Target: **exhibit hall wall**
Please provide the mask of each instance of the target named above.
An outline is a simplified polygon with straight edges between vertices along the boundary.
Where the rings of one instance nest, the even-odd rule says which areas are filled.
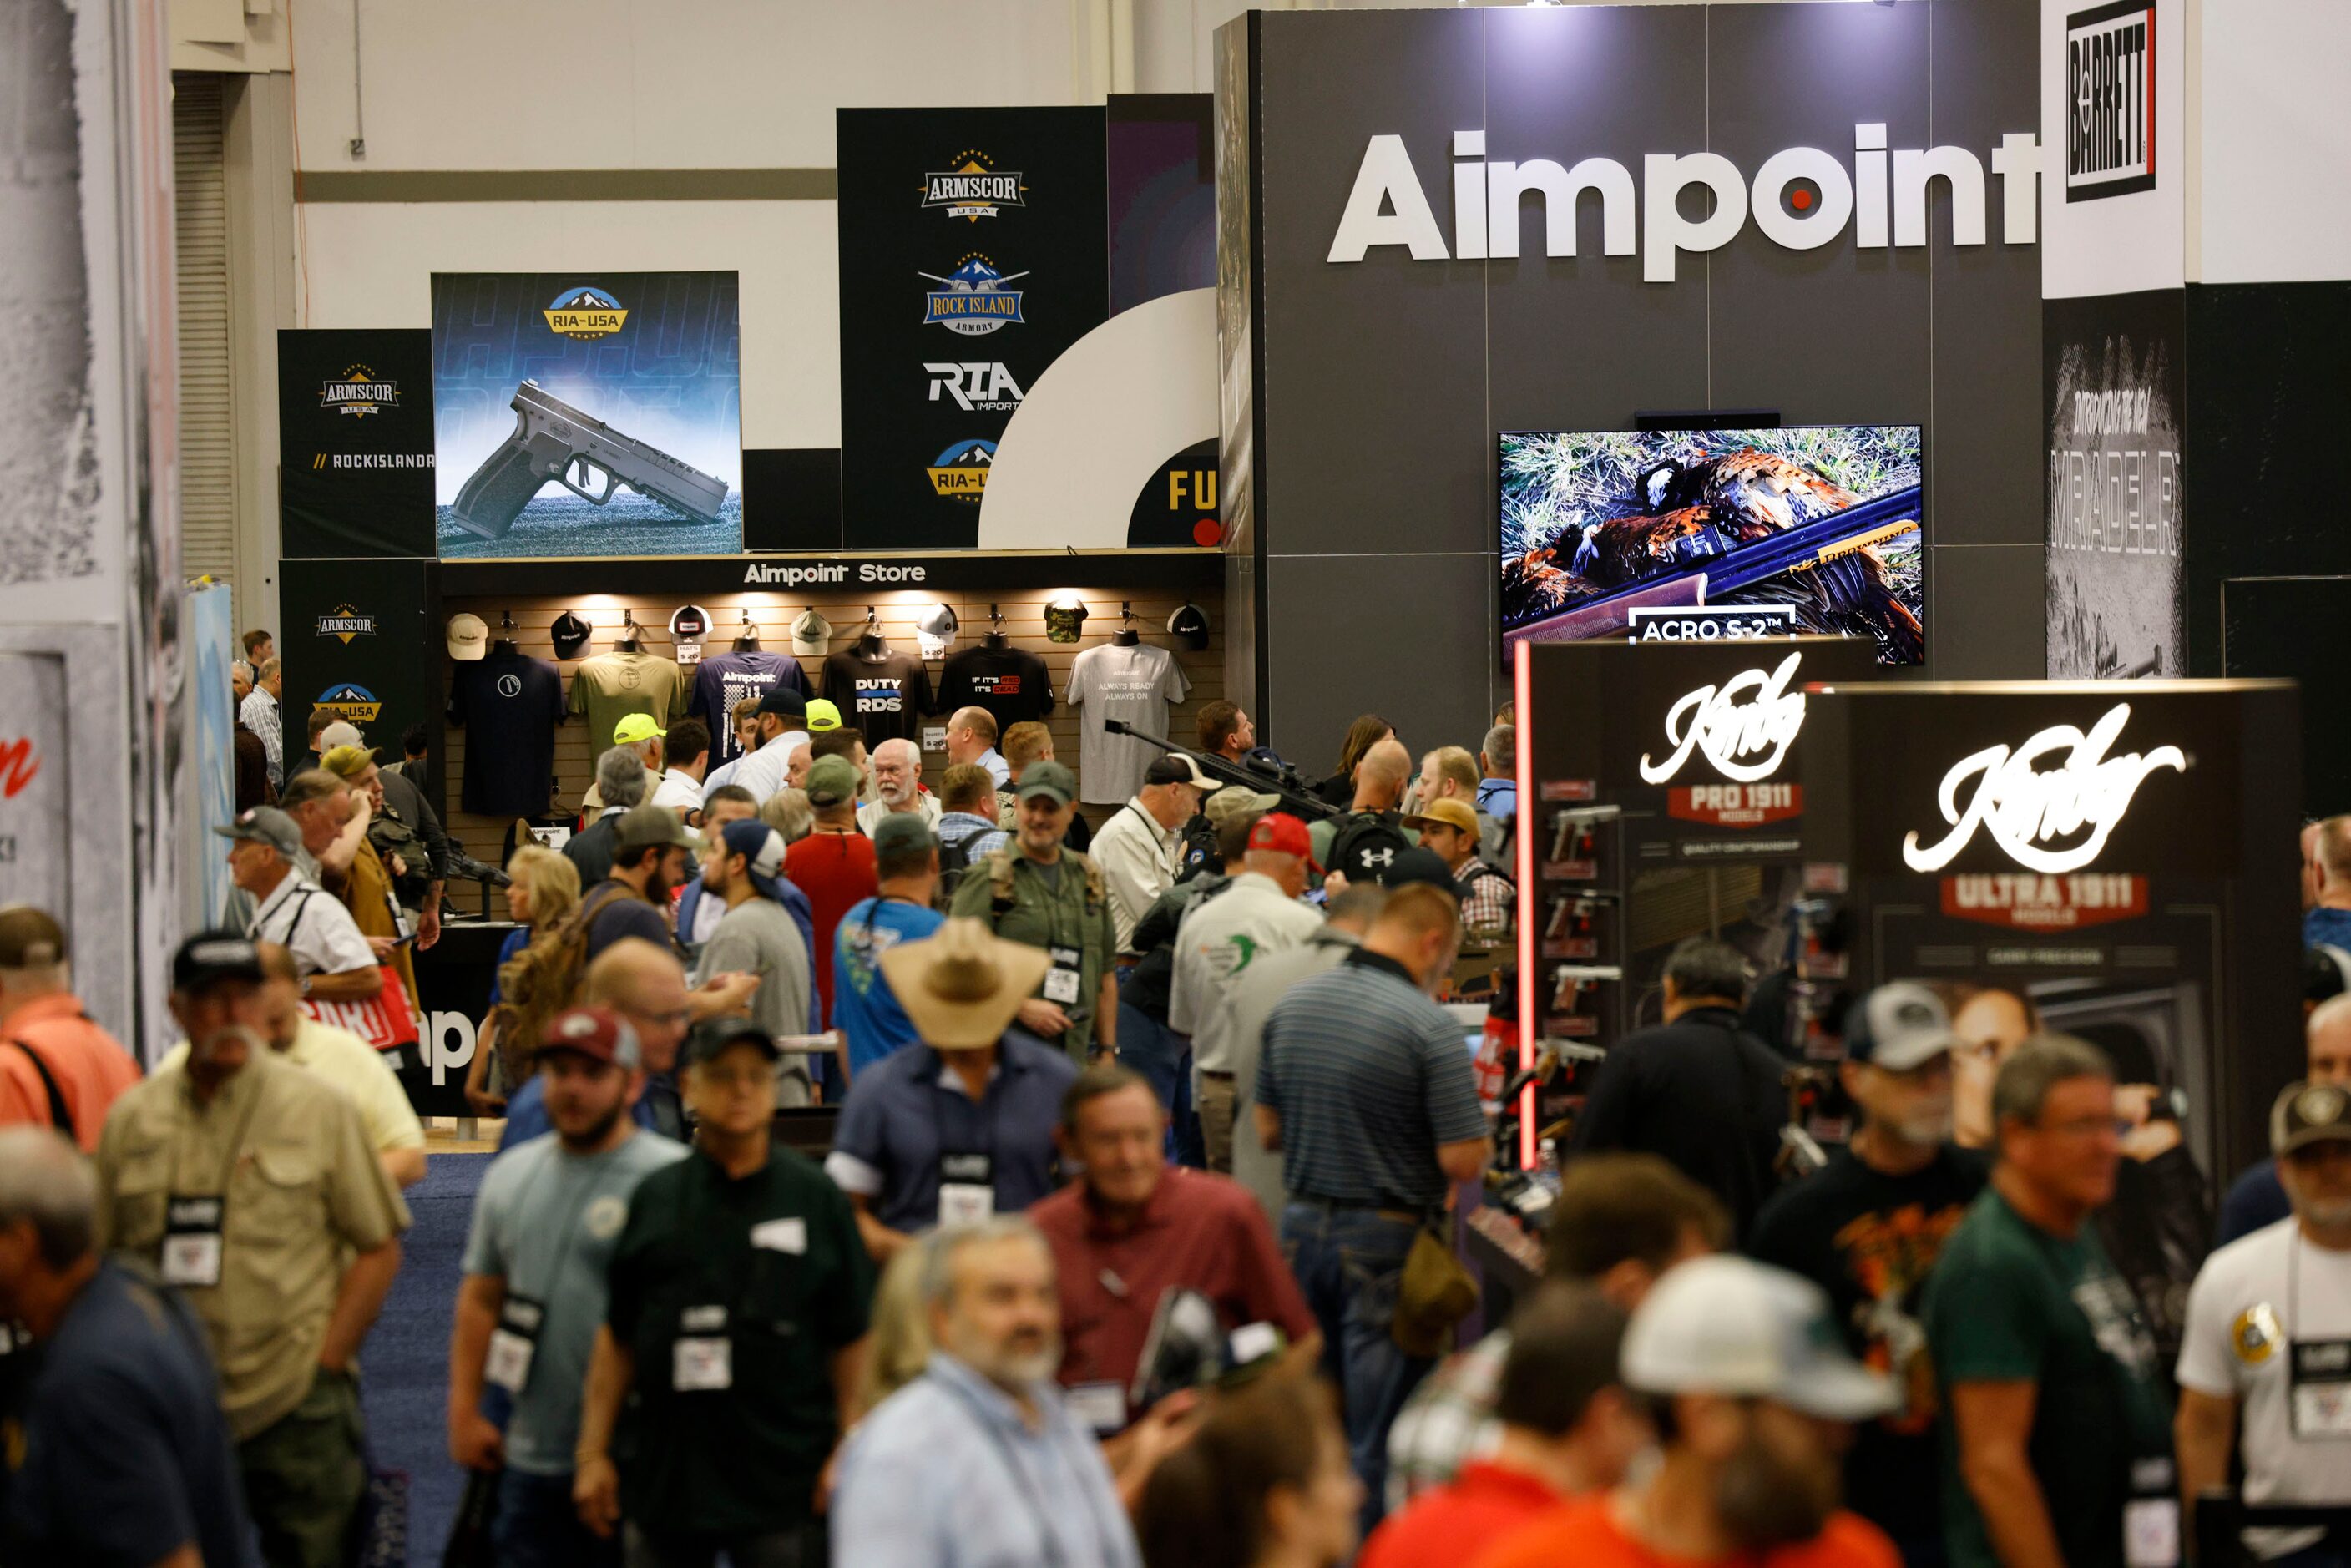
[[[1226,506],[1240,598],[1261,604],[1253,646],[1233,632],[1273,734],[1333,739],[1354,713],[1396,708],[1427,715],[1409,744],[1478,736],[1506,690],[1497,653],[1495,432],[1625,429],[1653,411],[1770,410],[1784,423],[1916,423],[1925,428],[1928,658],[1939,677],[2035,676],[2043,662],[2040,280],[2027,170],[2003,142],[2040,130],[2032,0],[1927,0],[1888,7],[1844,4],[1523,8],[1255,14],[1223,29],[1218,99],[1225,317]],[[1741,205],[1769,160],[1793,148],[1819,149],[1847,193],[1892,156],[1894,192],[1835,210],[1829,190],[1782,187],[1769,226],[1818,245],[1800,250],[1771,237],[1760,213],[1714,249],[1659,250],[1667,230],[1704,228],[1705,195],[1687,193],[1679,212],[1636,191],[1661,155],[1729,162]],[[1334,261],[1334,241],[1375,138],[1398,138],[1437,242],[1424,257],[1394,242]],[[1624,177],[1615,195],[1524,196],[1498,226],[1472,193],[1460,204],[1482,232],[1464,246],[1456,211],[1467,182],[1545,159],[1557,183],[1591,159],[1613,160]],[[1889,210],[1897,232],[1865,235],[1853,214]],[[1232,158],[1246,164],[1246,184],[1227,185]]]

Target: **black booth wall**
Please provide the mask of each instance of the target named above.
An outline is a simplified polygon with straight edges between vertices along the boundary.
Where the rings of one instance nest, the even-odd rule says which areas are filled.
[[[1252,640],[1234,636],[1236,686],[1255,691],[1277,744],[1314,752],[1361,710],[1414,713],[1413,745],[1479,735],[1508,686],[1497,653],[1494,433],[1499,429],[1625,429],[1641,411],[1767,408],[1789,423],[1917,423],[1926,426],[1929,669],[1940,678],[2040,676],[2044,663],[2039,263],[2035,246],[2002,244],[1998,185],[1987,173],[1988,245],[1951,246],[1947,192],[1935,183],[1926,247],[1857,251],[1852,233],[1809,253],[1780,249],[1753,226],[1711,255],[1682,256],[1677,283],[1643,283],[1639,256],[1604,257],[1597,201],[1581,203],[1577,258],[1546,259],[1536,202],[1523,204],[1520,259],[1415,261],[1387,246],[1350,266],[1324,259],[1370,136],[1399,133],[1449,237],[1453,133],[1483,128],[1489,159],[1617,159],[1638,177],[1644,153],[1716,151],[1751,175],[1771,152],[1811,144],[1848,161],[1856,122],[1886,121],[1892,148],[1957,144],[1986,160],[2003,134],[2039,127],[2037,7],[2027,0],[1924,0],[1898,5],[1656,5],[1247,14],[1218,32],[1218,140],[1228,522],[1245,517],[1228,591],[1259,612]]]

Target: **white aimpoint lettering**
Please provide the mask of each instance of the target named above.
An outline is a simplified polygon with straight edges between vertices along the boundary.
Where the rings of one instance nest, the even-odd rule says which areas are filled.
[[[1981,162],[1967,149],[1946,145],[1921,151],[1897,151],[1894,155],[1896,193],[1895,239],[1897,247],[1924,246],[1928,233],[1927,201],[1928,182],[1938,176],[1948,180],[1951,196],[1951,235],[1954,246],[1979,246],[1984,243],[1985,217],[1984,176]]]
[[[1483,259],[1487,255],[1487,169],[1483,161],[1485,139],[1484,131],[1457,131],[1454,140],[1454,156],[1458,161],[1454,167],[1454,191],[1455,256],[1461,259]]]
[[[1754,181],[1752,207],[1757,226],[1771,240],[1790,249],[1812,249],[1828,244],[1842,233],[1854,209],[1854,191],[1845,171],[1828,152],[1800,146],[1774,154],[1760,168]],[[1798,179],[1810,180],[1821,193],[1817,206],[1801,215],[1791,215],[1781,204],[1785,186]]]
[[[2011,245],[2036,243],[2039,183],[2043,162],[2037,135],[2027,132],[2006,133],[1991,156],[1991,168],[2002,185],[2002,243]]]
[[[1857,248],[1885,248],[1887,245],[1888,166],[1886,126],[1882,123],[1860,123],[1855,129],[1856,204],[1855,242]]]
[[[1771,673],[1749,668],[1718,686],[1703,685],[1682,696],[1668,712],[1665,726],[1667,737],[1676,749],[1660,764],[1644,754],[1638,764],[1643,779],[1652,784],[1665,784],[1676,777],[1695,749],[1702,749],[1718,772],[1737,781],[1753,783],[1771,778],[1802,730],[1805,710],[1804,694],[1787,690],[1801,662],[1801,653],[1791,653]],[[1763,752],[1759,761],[1740,760]]]
[[[1566,171],[1552,160],[1538,159],[1520,163],[1496,162],[1486,165],[1489,210],[1489,255],[1499,259],[1520,256],[1520,207],[1522,197],[1532,192],[1542,198],[1546,256],[1572,257],[1576,255],[1577,203],[1583,191],[1593,191],[1600,196],[1604,254],[1626,256],[1635,253],[1635,193],[1631,172],[1614,160],[1590,157]]]
[[[2117,703],[2085,733],[2068,724],[2040,730],[2013,751],[2002,744],[1977,752],[1956,763],[1941,780],[1938,804],[1951,830],[1938,844],[1921,848],[1917,832],[1906,833],[1902,858],[1913,871],[1938,871],[1955,858],[1981,827],[2011,860],[2029,870],[2057,875],[2085,866],[2098,855],[2146,779],[2159,768],[2185,772],[2188,761],[2178,746],[2163,745],[2146,754],[2105,755],[2128,719],[2130,706]],[[2064,752],[2058,767],[2041,772],[2032,766],[2040,758]],[[2040,846],[2085,831],[2088,836],[2062,849]],[[1975,789],[1963,807],[1959,797],[1971,779]]]
[[[1400,135],[1385,134],[1371,136],[1326,260],[1332,263],[1359,263],[1373,246],[1405,245],[1415,260],[1447,259],[1445,242]],[[1395,211],[1383,214],[1383,205],[1392,205]]]
[[[1718,153],[1703,152],[1677,156],[1653,153],[1645,157],[1644,205],[1644,280],[1670,283],[1677,278],[1677,252],[1704,253],[1721,247],[1736,236],[1747,218],[1748,196],[1746,182],[1734,163]],[[1684,219],[1677,204],[1681,192],[1692,184],[1705,185],[1714,195],[1713,212],[1701,220]]]

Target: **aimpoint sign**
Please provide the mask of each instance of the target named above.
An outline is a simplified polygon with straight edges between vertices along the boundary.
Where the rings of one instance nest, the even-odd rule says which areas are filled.
[[[1852,225],[1857,248],[1920,247],[1928,244],[1929,186],[1939,178],[1949,192],[1951,243],[1964,247],[1987,244],[1986,161],[1959,145],[1890,150],[1885,123],[1855,124],[1851,167],[1828,150],[1799,146],[1773,153],[1750,177],[1718,152],[1645,154],[1637,203],[1634,173],[1618,161],[1593,156],[1567,166],[1549,158],[1488,161],[1485,131],[1459,131],[1453,136],[1453,227],[1449,246],[1400,134],[1371,135],[1325,261],[1358,264],[1378,246],[1403,246],[1413,261],[1516,257],[1520,253],[1520,207],[1529,194],[1541,203],[1546,257],[1575,256],[1577,204],[1587,192],[1600,201],[1604,255],[1642,255],[1644,280],[1674,283],[1678,255],[1710,252],[1731,243],[1751,219],[1767,238],[1790,250],[1828,246]],[[2037,134],[2010,131],[1988,156],[1991,173],[2001,183],[2002,244],[2035,244],[2043,154]],[[1680,196],[1693,186],[1711,193],[1711,208],[1702,219],[1684,216]]]

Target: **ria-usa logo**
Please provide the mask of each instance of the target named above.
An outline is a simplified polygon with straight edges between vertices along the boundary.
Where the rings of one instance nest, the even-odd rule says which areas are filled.
[[[365,688],[355,684],[344,683],[329,688],[319,696],[314,706],[330,710],[340,718],[362,726],[373,723],[381,713],[382,703]]]
[[[990,335],[1007,325],[1022,322],[1022,290],[1004,287],[1028,273],[1001,274],[985,256],[975,253],[963,257],[954,271],[946,277],[918,272],[916,276],[941,287],[927,291],[924,324],[938,324],[956,333],[971,336]]]
[[[316,631],[319,637],[336,636],[347,646],[358,636],[372,636],[378,628],[372,617],[360,612],[350,602],[339,603],[331,614],[318,617]]]
[[[347,368],[340,378],[326,380],[321,385],[319,406],[344,414],[364,417],[398,407],[399,399],[396,382],[377,379],[370,366],[355,363]]]
[[[2121,0],[2068,16],[2066,23],[2067,120],[2066,200],[2070,203],[2150,191],[2156,187],[2155,113],[2156,5],[2147,0]]]
[[[964,218],[974,223],[984,217],[996,217],[1003,208],[1025,206],[1025,184],[1019,172],[996,170],[988,154],[975,150],[956,153],[947,171],[926,173],[922,205],[925,209],[944,209],[950,218]]]
[[[943,498],[950,498],[977,504],[982,498],[997,446],[995,441],[977,439],[959,442],[945,450],[926,471],[935,494]]]
[[[559,335],[577,340],[590,340],[613,335],[623,328],[629,313],[613,296],[591,286],[567,289],[542,312],[549,329]]]

